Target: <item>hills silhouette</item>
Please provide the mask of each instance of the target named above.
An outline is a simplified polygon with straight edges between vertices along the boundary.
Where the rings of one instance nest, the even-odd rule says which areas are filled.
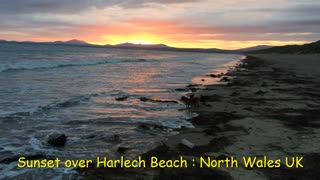
[[[141,49],[150,49],[168,51],[196,52],[219,53],[238,53],[242,54],[247,53],[277,53],[284,54],[284,53],[293,54],[320,53],[320,40],[312,43],[301,45],[272,46],[261,45],[233,50],[229,50],[213,48],[181,48],[171,47],[165,44],[136,44],[127,42],[115,45],[108,45],[110,44],[102,45],[97,45],[88,43],[84,41],[75,39],[70,39],[72,40],[64,41],[45,42],[41,42],[23,41],[24,42],[12,41],[0,40],[0,42],[15,43],[25,43],[44,44],[61,45],[84,46],[118,48]]]

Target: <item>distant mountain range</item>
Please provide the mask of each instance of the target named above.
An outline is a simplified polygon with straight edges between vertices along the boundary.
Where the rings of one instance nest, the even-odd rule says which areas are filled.
[[[125,43],[114,45],[96,45],[88,43],[87,42],[75,39],[71,39],[73,40],[65,41],[43,42],[22,41],[24,42],[0,40],[0,42],[26,43],[46,44],[61,45],[86,46],[101,47],[112,48],[147,49],[161,50],[166,51],[171,51],[194,52],[217,53],[231,53],[235,54],[254,53],[302,53],[300,54],[309,53],[320,53],[320,41],[308,44],[302,45],[298,45],[276,46],[278,47],[264,45],[260,45],[252,47],[245,48],[233,50],[228,50],[212,48],[206,48],[208,49],[200,48],[177,48],[168,46],[164,44],[136,44],[127,42]]]
[[[211,48],[206,49],[200,48],[177,48],[168,46],[164,44],[136,44],[127,42],[125,43],[114,45],[98,45],[87,43],[87,42],[75,39],[71,39],[73,40],[65,41],[44,42],[38,42],[26,41],[20,42],[16,41],[12,41],[0,40],[0,42],[19,43],[26,43],[43,44],[62,45],[83,46],[97,47],[116,48],[120,48],[141,49],[159,50],[166,51],[173,51],[192,52],[197,52],[218,53],[238,53],[241,51],[235,50],[227,50]]]
[[[274,47],[260,50],[247,51],[246,53],[258,54],[259,53],[263,54],[266,53],[270,53],[289,54],[305,54],[320,53],[320,41],[317,41],[315,42],[302,45],[290,45]]]
[[[73,40],[65,41],[61,41],[49,42],[44,42],[46,43],[53,44],[57,44],[72,45],[90,45],[90,44],[84,41],[79,40],[75,39],[71,39]]]
[[[135,48],[142,48],[140,47],[145,48],[170,48],[170,47],[164,44],[138,44],[128,43],[129,42],[115,45],[116,47],[120,47]]]
[[[260,45],[256,46],[245,48],[239,49],[234,51],[242,52],[253,51],[254,51],[266,49],[274,47],[274,46],[263,45]]]
[[[82,46],[84,45],[89,46],[87,45],[92,46],[90,45],[95,46],[97,45],[90,44],[84,41],[79,40],[75,39],[71,39],[73,40],[64,41],[60,41],[48,42],[41,42],[25,41],[14,41],[0,40],[0,42],[18,43],[27,43],[44,44],[49,44],[66,45],[78,45]]]

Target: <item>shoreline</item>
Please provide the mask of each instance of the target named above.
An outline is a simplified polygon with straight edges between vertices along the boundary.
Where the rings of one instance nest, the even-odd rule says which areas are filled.
[[[145,160],[155,156],[160,159],[172,160],[182,156],[188,160],[197,159],[201,156],[222,159],[233,156],[239,159],[243,156],[263,158],[265,155],[272,159],[277,159],[285,157],[304,156],[302,163],[306,166],[302,169],[278,168],[274,169],[264,168],[246,168],[240,167],[236,169],[216,168],[200,168],[158,169],[130,169],[116,171],[103,169],[88,172],[89,176],[105,176],[118,178],[133,174],[132,179],[146,178],[151,179],[170,179],[175,178],[182,179],[210,179],[214,178],[221,179],[296,179],[316,179],[320,178],[316,173],[320,166],[317,162],[320,158],[320,145],[316,143],[320,136],[320,109],[320,77],[316,74],[312,74],[281,66],[277,61],[262,55],[252,55],[244,59],[233,69],[225,74],[222,79],[227,83],[223,85],[208,85],[197,93],[202,96],[200,107],[191,108],[191,112],[195,112],[200,115],[190,120],[195,127],[191,129],[182,128],[177,135],[171,136],[160,146],[142,155]],[[185,139],[192,143],[195,147],[191,149],[180,142]],[[306,63],[301,61],[294,61],[299,68],[299,63]],[[196,164],[200,162],[196,160]]]

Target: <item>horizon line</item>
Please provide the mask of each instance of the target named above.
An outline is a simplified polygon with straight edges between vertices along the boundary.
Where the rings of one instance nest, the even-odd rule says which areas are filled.
[[[64,45],[68,45],[73,46],[71,45],[82,46],[99,46],[101,47],[106,46],[121,47],[116,45],[126,44],[126,43],[134,45],[148,46],[157,45],[163,45],[168,47],[166,48],[186,49],[193,49],[212,50],[216,49],[219,50],[234,51],[243,49],[256,47],[263,46],[277,47],[289,45],[302,45],[314,42],[318,41],[317,40],[313,41],[306,41],[302,43],[291,44],[281,45],[280,46],[274,45],[266,45],[269,43],[254,45],[256,46],[247,46],[239,48],[231,49],[225,49],[218,47],[200,48],[202,47],[180,47],[170,46],[169,44],[161,43],[134,43],[129,41],[125,41],[120,43],[112,44],[100,44],[96,43],[88,42],[84,40],[76,39],[63,40],[45,41],[38,41],[26,40],[20,41],[14,40],[0,39],[0,41],[12,42],[21,43],[40,43],[38,44],[44,43],[42,44],[51,43],[57,43],[61,42],[62,43],[66,43],[72,41],[77,41],[85,43],[83,44],[75,44],[77,43],[71,44],[73,43],[67,44],[62,44]],[[140,48],[138,47],[129,47],[132,48]],[[153,47],[156,48],[158,47]]]

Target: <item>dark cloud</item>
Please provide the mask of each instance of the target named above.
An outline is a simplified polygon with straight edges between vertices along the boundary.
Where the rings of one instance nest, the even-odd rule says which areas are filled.
[[[266,13],[267,12],[280,14],[285,15],[318,15],[320,11],[320,4],[306,4],[304,5],[299,5],[287,7],[268,8],[268,7],[262,8],[258,8],[246,10],[243,11],[256,12]]]
[[[320,11],[320,6],[319,4],[317,5],[307,5],[297,6],[293,8],[290,10],[288,10],[288,12],[302,14],[309,14],[318,15]]]
[[[35,13],[62,13],[67,14],[78,13],[87,10],[91,8],[102,9],[106,7],[115,6],[119,6],[125,8],[133,8],[144,7],[153,4],[168,4],[181,3],[203,1],[201,0],[25,0],[21,1],[7,0],[0,0],[0,13],[2,14],[7,13],[12,14]]]
[[[83,0],[78,1],[70,0],[66,1],[58,0],[49,0],[45,1],[39,0],[33,0],[17,1],[5,0],[1,0],[0,7],[0,13],[3,14],[13,14],[13,15],[29,13],[64,13],[80,11],[88,7],[89,3],[89,1]]]
[[[179,29],[177,30],[180,32],[192,34],[260,34],[275,33],[273,34],[280,33],[302,33],[306,32],[313,33],[320,33],[320,20],[293,20],[289,21],[277,21],[256,25],[253,24],[249,25],[210,25],[194,26],[185,24],[177,25]],[[175,27],[171,27],[172,29]]]

